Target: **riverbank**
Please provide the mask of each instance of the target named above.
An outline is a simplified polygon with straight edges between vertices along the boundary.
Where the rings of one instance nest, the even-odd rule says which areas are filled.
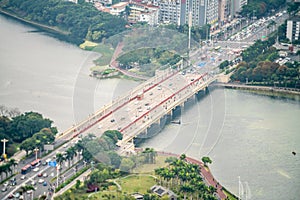
[[[273,87],[263,86],[258,86],[241,84],[233,83],[217,83],[213,85],[219,87],[224,87],[229,89],[233,89],[244,90],[258,94],[271,96],[276,97],[280,97],[292,99],[296,100],[300,100],[300,89],[292,88]]]
[[[4,15],[20,21],[26,24],[28,24],[43,30],[48,31],[51,33],[53,33],[65,35],[67,36],[69,33],[70,32],[63,31],[57,28],[48,26],[38,23],[24,19],[4,10],[0,9],[0,13]]]

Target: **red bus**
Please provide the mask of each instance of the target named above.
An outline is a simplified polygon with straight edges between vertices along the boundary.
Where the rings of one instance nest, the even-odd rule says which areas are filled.
[[[32,163],[31,161],[31,166],[34,167],[38,165],[41,161],[40,159],[38,159],[34,160]]]
[[[25,174],[31,171],[31,165],[29,164],[25,166],[21,169],[21,174]]]

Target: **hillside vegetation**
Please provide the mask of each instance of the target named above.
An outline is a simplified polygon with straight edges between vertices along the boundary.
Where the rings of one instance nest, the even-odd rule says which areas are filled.
[[[124,19],[105,13],[98,11],[92,4],[86,3],[77,4],[68,1],[52,0],[25,0],[21,1],[17,0],[0,0],[0,9],[1,9],[26,20],[34,22],[61,30],[64,33],[69,33],[63,39],[73,43],[80,44],[85,39],[87,39],[95,42],[99,42],[106,38],[124,31],[126,22]]]

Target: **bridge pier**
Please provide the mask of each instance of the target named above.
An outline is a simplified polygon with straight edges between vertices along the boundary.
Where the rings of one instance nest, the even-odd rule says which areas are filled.
[[[171,119],[172,120],[178,116],[180,116],[182,113],[184,106],[184,104],[183,104],[176,106],[173,110],[173,115]]]

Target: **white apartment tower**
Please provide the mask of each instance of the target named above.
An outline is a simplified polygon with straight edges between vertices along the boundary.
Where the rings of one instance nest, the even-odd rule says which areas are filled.
[[[298,40],[300,40],[300,18],[299,16],[295,16],[297,17],[294,17],[288,20],[287,23],[286,37],[293,43],[293,41]]]
[[[186,2],[185,21],[186,25],[188,22],[188,13],[191,12],[192,14],[192,24],[195,26],[202,26],[206,24],[209,24],[214,25],[217,23],[218,19],[218,6],[219,0],[187,0]]]
[[[182,25],[182,21],[180,24],[180,18],[182,14],[181,8],[182,4],[181,5],[181,0],[162,0],[158,2],[157,3],[160,10],[159,14],[159,18],[162,23],[167,23],[165,24],[171,23],[175,24]]]

